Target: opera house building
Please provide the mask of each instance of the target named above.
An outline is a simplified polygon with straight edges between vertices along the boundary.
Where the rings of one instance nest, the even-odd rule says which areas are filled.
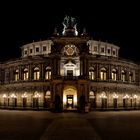
[[[54,110],[64,111],[65,110],[79,110],[87,106],[92,110],[103,109],[107,110],[112,109],[140,109],[140,65],[131,61],[126,60],[119,57],[119,47],[111,43],[94,40],[89,36],[87,34],[85,28],[80,35],[77,30],[77,23],[75,18],[66,16],[62,22],[64,27],[60,34],[55,28],[53,35],[46,40],[31,43],[21,46],[21,57],[14,60],[5,61],[0,63],[0,108],[11,109],[31,109]]]

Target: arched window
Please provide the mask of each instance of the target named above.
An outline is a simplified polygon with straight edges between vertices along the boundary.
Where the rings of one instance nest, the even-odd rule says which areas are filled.
[[[14,80],[17,81],[19,80],[19,70],[17,70],[19,69],[15,70],[14,76]]]
[[[89,79],[91,80],[95,80],[95,71],[93,67],[90,67],[89,70]]]
[[[39,80],[40,76],[40,72],[38,67],[35,67],[34,70],[33,74],[34,72],[34,80]]]
[[[121,79],[123,82],[126,81],[126,73],[123,69],[121,72]]]
[[[131,72],[129,72],[129,82],[132,82],[133,80],[133,73]]]
[[[116,69],[112,69],[112,80],[116,81],[117,79],[117,73]]]
[[[92,91],[90,91],[89,94],[89,98],[95,98],[94,92]]]
[[[45,78],[45,80],[47,80],[51,79],[51,67],[46,67]]]
[[[50,99],[51,97],[51,92],[49,90],[47,91],[46,92],[45,98]]]
[[[26,67],[23,71],[23,80],[28,80],[29,77],[29,73],[27,68]]]
[[[102,80],[106,80],[107,78],[107,72],[105,68],[101,68],[100,73],[100,79]]]

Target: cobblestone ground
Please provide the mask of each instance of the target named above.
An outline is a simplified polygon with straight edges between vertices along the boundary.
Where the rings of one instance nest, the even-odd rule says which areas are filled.
[[[70,112],[64,113],[53,113],[45,111],[26,111],[6,110],[0,110],[0,140],[61,140],[65,139],[70,140],[119,140],[117,139],[124,140],[139,140],[140,138],[140,111],[119,111],[115,112],[111,111],[107,112],[101,112],[79,113]]]

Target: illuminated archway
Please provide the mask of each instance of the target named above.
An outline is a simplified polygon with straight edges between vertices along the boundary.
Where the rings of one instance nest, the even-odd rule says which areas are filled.
[[[68,86],[64,88],[63,93],[63,108],[66,109],[76,109],[77,107],[77,89],[73,86]]]

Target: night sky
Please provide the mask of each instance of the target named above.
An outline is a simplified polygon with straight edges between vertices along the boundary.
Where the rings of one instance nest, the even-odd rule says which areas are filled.
[[[54,28],[57,27],[61,35],[63,27],[62,22],[66,14],[67,15],[77,18],[77,27],[80,35],[82,33],[82,29],[86,28],[88,34],[95,40],[107,41],[108,42],[120,46],[120,57],[131,60],[136,62],[140,62],[140,55],[139,57],[140,47],[139,40],[140,28],[139,19],[140,15],[140,11],[137,3],[129,3],[131,2],[123,3],[114,1],[110,3],[90,1],[86,0],[87,3],[80,2],[76,4],[76,1],[54,2],[56,1],[48,2],[49,1],[44,2],[38,1],[40,2],[34,2],[30,3],[19,1],[21,2],[9,2],[1,4],[0,13],[0,31],[1,35],[0,42],[1,40],[0,49],[0,61],[6,61],[13,58],[17,58],[21,56],[21,52],[20,47],[25,44],[30,43],[34,41],[44,40],[53,34]]]

